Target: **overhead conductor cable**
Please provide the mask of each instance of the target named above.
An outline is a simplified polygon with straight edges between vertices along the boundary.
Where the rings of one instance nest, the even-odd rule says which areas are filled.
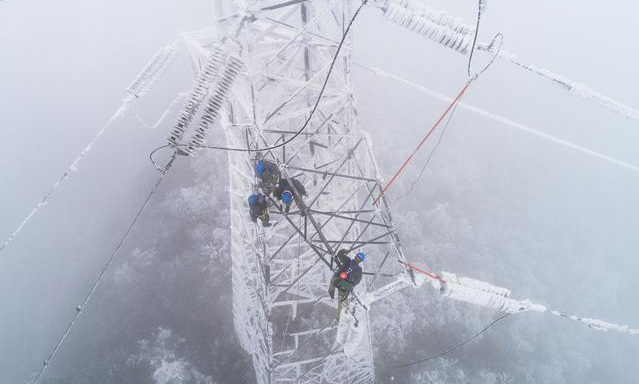
[[[516,59],[516,55],[485,43],[475,43],[476,29],[467,25],[461,20],[448,15],[443,12],[434,10],[415,0],[388,0],[380,6],[385,18],[403,27],[463,54],[471,54],[474,50],[495,53],[499,59],[550,80],[576,96],[596,102],[601,106],[634,121],[639,121],[639,110],[594,90],[587,86],[546,69]],[[478,19],[478,24],[486,6],[486,0],[479,0]]]
[[[77,167],[93,148],[98,139],[110,128],[112,124],[128,110],[135,99],[142,97],[149,92],[155,83],[173,61],[176,50],[175,44],[161,48],[153,57],[144,69],[139,73],[131,84],[127,89],[128,96],[123,100],[120,106],[107,122],[96,134],[80,153],[76,157],[54,184],[44,195],[37,204],[10,235],[0,246],[0,253],[4,250],[22,230],[26,225],[37,213],[41,208],[48,204],[49,199],[52,195],[69,177],[73,172],[77,171]]]

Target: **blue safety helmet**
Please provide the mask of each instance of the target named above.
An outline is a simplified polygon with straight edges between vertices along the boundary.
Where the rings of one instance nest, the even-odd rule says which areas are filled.
[[[285,204],[289,204],[291,203],[293,199],[293,195],[291,191],[287,190],[284,190],[281,195],[281,199]]]
[[[262,162],[258,162],[255,167],[256,174],[259,175],[263,174],[265,170],[265,166]]]
[[[356,256],[357,257],[355,258],[361,262],[363,262],[365,259],[365,254],[362,252],[358,252]]]
[[[256,194],[253,194],[249,196],[248,201],[249,206],[255,205],[257,203],[258,197]]]

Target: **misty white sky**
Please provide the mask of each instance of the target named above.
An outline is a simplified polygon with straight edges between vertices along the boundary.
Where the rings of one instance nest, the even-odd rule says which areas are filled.
[[[170,43],[181,30],[192,30],[206,25],[214,15],[211,0],[54,0],[5,0],[0,2],[0,163],[2,186],[0,205],[0,242],[8,236],[117,108],[125,95],[125,88],[160,46]],[[148,152],[164,139],[166,132],[146,130],[128,118],[115,125],[29,227],[0,255],[0,371],[29,372],[38,367],[47,345],[47,335],[36,336],[55,313],[60,302],[67,304],[83,294],[104,259],[105,251],[131,215],[131,210],[154,177],[147,160]],[[520,133],[465,112],[458,113],[462,123],[452,127],[451,142],[441,150],[454,153],[456,143],[470,150],[459,157],[477,155],[477,166],[494,170],[486,193],[507,193],[504,210],[513,202],[540,212],[555,212],[557,226],[588,228],[575,236],[575,243],[601,234],[600,251],[588,261],[597,267],[591,274],[579,276],[537,278],[551,287],[547,292],[533,292],[513,286],[515,292],[534,294],[544,301],[570,308],[570,297],[561,295],[563,284],[571,285],[570,292],[598,293],[597,286],[618,278],[619,287],[574,307],[590,315],[639,326],[639,314],[631,286],[636,281],[629,272],[637,270],[637,227],[639,175]],[[517,53],[519,58],[583,83],[608,96],[639,109],[636,38],[639,34],[636,1],[489,1],[479,40],[486,41],[498,30],[504,34],[504,49]],[[498,61],[469,91],[464,101],[638,166],[639,124],[567,93],[545,80]],[[355,61],[376,66],[446,94],[454,94],[465,81],[466,58],[385,21],[378,10],[369,6],[355,24]],[[397,166],[398,156],[407,152],[445,104],[355,68],[354,78],[363,128],[372,130],[374,144],[393,143],[398,150],[385,154],[377,147],[385,176]],[[427,3],[473,22],[475,15],[475,2],[432,0]],[[189,78],[177,75],[166,87],[166,99],[158,98],[156,112],[171,99],[171,92],[183,90]],[[564,256],[566,265],[582,264],[579,247],[575,245],[575,254]],[[157,115],[151,105],[146,111],[149,121]],[[406,134],[387,137],[391,127]],[[487,269],[477,274],[500,280]],[[477,54],[478,63],[486,58]]]

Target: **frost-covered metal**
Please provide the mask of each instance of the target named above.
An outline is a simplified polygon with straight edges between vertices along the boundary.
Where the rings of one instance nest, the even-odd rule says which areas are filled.
[[[224,44],[216,42],[212,42],[205,60],[200,67],[190,98],[182,110],[175,124],[172,132],[168,140],[170,144],[183,146],[178,149],[184,154],[192,154],[195,147],[202,147],[206,141],[206,132],[210,126],[214,124],[231,87],[241,68],[242,64],[241,60],[230,52],[234,49],[228,43]],[[189,131],[190,124],[196,116],[200,117],[198,127]],[[202,103],[208,98],[202,111],[200,111]]]
[[[452,17],[444,12],[435,10],[425,5],[412,0],[393,0],[386,3],[382,8],[386,19],[445,46],[466,55],[471,47],[473,39],[474,27],[467,25],[460,19]]]
[[[175,45],[167,45],[169,46],[162,47],[151,59],[145,67],[136,77],[126,90],[131,96],[138,97],[142,96],[149,92],[155,83],[163,74],[173,61],[177,52]]]
[[[470,54],[476,27],[467,24],[461,19],[450,15],[445,12],[436,10],[416,0],[379,0],[374,3],[382,10],[386,19],[442,45],[452,49],[461,54]],[[639,121],[639,110],[594,90],[586,85],[544,68],[518,60],[515,54],[502,50],[496,53],[492,44],[478,43],[474,49],[497,55],[498,59],[524,69],[530,72],[545,78],[560,86],[575,96],[594,101],[601,106],[634,121]],[[480,12],[484,12],[486,8],[486,0],[480,0],[479,4]]]
[[[385,284],[384,277],[367,276],[357,287],[337,324],[336,303],[328,297],[327,290],[335,265],[332,259],[339,249],[366,252],[366,269],[403,273],[397,260],[406,261],[385,199],[373,204],[382,189],[381,178],[371,148],[370,139],[358,126],[351,80],[351,38],[347,38],[314,115],[304,130],[291,141],[310,115],[337,51],[338,44],[353,13],[354,2],[342,0],[316,0],[311,2],[283,1],[238,1],[218,7],[217,26],[182,35],[197,72],[192,96],[175,124],[170,143],[196,148],[206,142],[205,130],[217,122],[223,127],[228,147],[248,149],[229,152],[232,255],[233,309],[236,333],[243,348],[251,355],[258,383],[374,383],[374,369],[366,293],[372,286]],[[251,222],[246,198],[261,189],[253,171],[257,157],[277,163],[284,177],[293,177],[302,182],[308,194],[286,214],[274,203],[270,209],[271,227]],[[261,150],[284,142],[288,144],[269,150]],[[219,144],[219,138],[208,142]]]

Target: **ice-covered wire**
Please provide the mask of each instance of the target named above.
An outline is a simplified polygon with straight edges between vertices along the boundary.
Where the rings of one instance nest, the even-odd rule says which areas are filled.
[[[401,6],[397,4],[414,3],[414,0],[393,0],[396,4],[390,3],[389,7],[382,7],[386,18],[414,32],[424,36],[436,42],[453,49],[462,54],[471,53],[475,50],[489,51],[488,44],[477,43],[474,50],[470,50],[470,36],[466,30],[462,29],[456,30],[444,27],[424,17],[411,6]],[[585,85],[532,64],[522,62],[517,60],[515,54],[500,50],[498,58],[516,66],[518,66],[552,81],[573,94],[579,97],[592,100],[605,108],[620,114],[634,121],[639,121],[639,110],[598,92]]]
[[[532,73],[548,79],[576,96],[594,101],[603,107],[619,114],[633,121],[639,121],[639,110],[635,109],[597,91],[584,84],[578,82],[556,73],[533,64],[523,62],[518,60],[516,55],[505,50],[499,49],[496,54],[499,59],[524,69]],[[494,53],[496,49],[488,44],[478,44],[476,49],[480,51],[490,52]]]
[[[363,0],[350,20],[342,36],[336,51],[333,57],[326,76],[317,98],[312,108],[308,117],[299,129],[289,138],[278,144],[261,148],[248,148],[231,147],[210,145],[168,144],[161,146],[155,149],[149,154],[149,158],[152,164],[158,169],[154,156],[160,150],[171,147],[176,149],[187,148],[193,148],[212,149],[239,152],[266,151],[276,149],[286,145],[294,140],[305,131],[314,116],[323,96],[344,43],[349,34],[353,24],[363,8],[368,2],[368,0]]]
[[[125,111],[130,111],[130,105],[138,98],[148,93],[154,84],[163,73],[169,65],[173,62],[176,51],[175,43],[162,48],[155,54],[147,65],[138,75],[127,89],[129,94],[109,120],[96,134],[56,181],[52,187],[48,190],[35,206],[5,241],[0,246],[0,253],[4,250],[22,230],[27,224],[38,212],[43,207],[48,204],[48,200],[53,194],[70,176],[73,172],[77,171],[77,167],[86,157],[100,137],[110,128],[115,121],[123,115]],[[135,117],[144,125],[140,118],[132,111]],[[165,116],[166,112],[160,118],[161,122]],[[172,108],[173,102],[169,107]]]
[[[43,364],[32,384],[37,384],[50,364],[55,355],[70,332],[85,307],[92,297],[105,275],[107,270],[114,260],[121,248],[128,238],[135,225],[141,216],[148,203],[159,187],[166,173],[171,167],[176,157],[175,152],[171,158],[165,166],[159,173],[159,177],[152,188],[132,221],[127,228],[124,234],[106,262],[80,306],[77,306],[74,315],[49,355],[43,362]]]
[[[78,155],[54,184],[44,195],[37,204],[23,220],[13,232],[0,246],[0,253],[4,250],[22,230],[31,219],[36,215],[39,210],[47,204],[49,199],[54,192],[69,178],[72,173],[76,171],[79,164],[86,157],[100,137],[110,128],[114,121],[118,119],[128,108],[133,99],[129,96],[124,100],[122,104],[110,119],[96,134],[93,138]]]
[[[639,173],[639,166],[634,165],[618,159],[587,148],[574,143],[543,132],[500,115],[488,111],[461,101],[460,107],[467,110],[526,133],[570,149],[574,150],[583,154],[606,162],[612,165],[624,168],[634,172]],[[355,65],[368,70],[376,75],[397,81],[413,88],[419,92],[430,96],[445,102],[450,102],[454,99],[450,97],[423,86],[410,81],[381,69],[368,67],[360,64]]]

